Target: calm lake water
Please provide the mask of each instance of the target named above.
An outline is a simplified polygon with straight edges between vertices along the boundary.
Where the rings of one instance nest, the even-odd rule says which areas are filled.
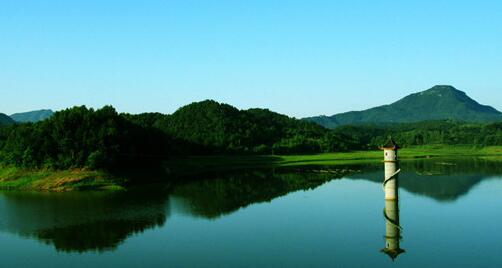
[[[250,267],[502,267],[502,167],[496,162],[478,159],[428,159],[401,162],[399,210],[399,226],[390,225],[384,214],[385,200],[382,188],[383,164],[361,165],[346,167],[360,172],[340,178],[330,173],[319,173],[319,168],[245,171],[219,175],[208,175],[206,179],[178,186],[174,189],[157,186],[120,193],[71,193],[57,194],[0,192],[0,249],[3,267]],[[404,250],[396,257],[381,252],[390,243]],[[400,240],[389,237],[389,228],[399,230]]]

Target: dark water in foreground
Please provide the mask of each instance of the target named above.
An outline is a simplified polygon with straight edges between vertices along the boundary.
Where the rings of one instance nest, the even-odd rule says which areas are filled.
[[[0,192],[0,249],[2,267],[111,267],[355,267],[502,267],[502,167],[496,162],[480,160],[439,160],[431,159],[402,163],[399,200],[401,233],[400,247],[406,251],[394,260],[380,251],[385,247],[386,223],[383,213],[385,204],[381,183],[383,176],[383,165],[354,166],[362,172],[343,178],[335,178],[330,174],[308,172],[304,170],[247,171],[219,176],[210,180],[198,181],[167,190],[159,186],[122,193],[81,193],[53,194]]]

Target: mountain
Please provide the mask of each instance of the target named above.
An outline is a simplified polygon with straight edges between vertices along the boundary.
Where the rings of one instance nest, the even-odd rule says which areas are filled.
[[[2,113],[0,113],[0,126],[2,125],[6,125],[13,124],[16,122],[13,119],[6,115]]]
[[[446,119],[470,122],[487,122],[502,121],[502,113],[490,106],[482,105],[472,99],[463,92],[451,86],[443,85],[439,85],[425,91],[409,95],[402,99],[392,104],[377,107],[362,111],[355,111],[338,114],[331,116],[322,116],[306,118],[306,120],[314,122],[326,127],[332,128],[343,125],[374,123],[393,123],[398,122],[403,123],[416,122],[430,120],[444,120]]]
[[[37,111],[33,111],[22,113],[16,113],[9,116],[15,121],[20,123],[35,122],[42,121],[52,116],[54,111],[50,110],[35,110]]]

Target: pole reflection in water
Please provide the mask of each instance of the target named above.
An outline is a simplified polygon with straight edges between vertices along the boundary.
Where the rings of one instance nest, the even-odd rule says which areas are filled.
[[[400,171],[399,167],[398,154],[399,147],[392,138],[389,138],[389,142],[381,148],[384,152],[384,158],[385,176],[383,184],[383,188],[385,193],[385,201],[384,216],[386,224],[385,244],[385,248],[380,251],[389,256],[393,261],[401,254],[406,251],[400,248],[401,231],[401,227],[399,224],[399,204],[398,191],[399,185],[398,180]]]

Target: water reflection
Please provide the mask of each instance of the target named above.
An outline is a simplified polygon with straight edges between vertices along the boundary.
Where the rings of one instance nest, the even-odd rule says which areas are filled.
[[[401,227],[399,224],[399,208],[398,199],[393,200],[386,200],[385,203],[384,215],[386,228],[385,239],[385,248],[381,250],[381,251],[389,256],[394,261],[400,254],[406,251],[400,248],[401,232]]]
[[[168,189],[160,187],[143,188],[125,192],[111,193],[66,193],[60,194],[0,192],[0,231],[40,241],[65,252],[113,251],[133,235],[157,228],[169,228],[171,214],[182,214],[191,218],[201,218],[215,220],[257,203],[266,202],[293,192],[316,188],[331,180],[341,177],[338,173],[320,172],[328,169],[316,167],[317,170],[299,169],[251,170],[224,174],[214,174]],[[393,194],[397,198],[386,200],[384,217],[386,227],[384,252],[393,259],[403,252],[399,245],[400,240],[398,188],[442,202],[458,200],[480,182],[502,173],[502,167],[498,163],[484,160],[445,160],[425,159],[411,162],[401,162],[400,166],[404,171],[400,173],[399,184],[386,183],[389,187],[393,185],[395,192],[389,191],[389,197]],[[346,178],[356,180],[375,181],[375,192],[382,182],[381,162],[377,164],[352,166],[351,170],[363,170],[363,172]],[[395,166],[393,171],[387,173],[392,174],[398,170]]]
[[[60,194],[3,192],[0,196],[0,230],[5,232],[14,233],[24,237],[34,238],[47,244],[53,245],[58,251],[77,252],[96,251],[100,252],[114,249],[132,234],[144,232],[144,230],[164,225],[169,213],[166,196],[162,191],[139,190],[126,193],[64,193]]]
[[[0,231],[13,233],[23,237],[32,238],[53,246],[59,251],[70,252],[107,251],[114,250],[130,236],[153,228],[165,226],[172,211],[194,217],[213,219],[228,214],[254,203],[266,202],[294,191],[312,189],[321,185],[337,176],[330,174],[317,174],[287,170],[264,170],[233,173],[225,175],[212,175],[207,178],[179,185],[172,189],[165,189],[157,186],[137,188],[126,192],[107,193],[103,192],[47,193],[0,192]]]
[[[484,159],[474,158],[457,158],[455,159],[421,159],[410,161],[408,160],[400,162],[401,171],[401,178],[399,182],[400,188],[415,194],[428,197],[440,202],[452,202],[457,200],[466,195],[472,189],[481,182],[502,174],[502,166],[499,161],[492,161]],[[364,172],[347,177],[354,180],[361,180],[372,181],[376,183],[381,184],[382,179],[381,164],[368,164],[357,168],[364,171]]]
[[[302,170],[280,169],[274,170],[264,170],[244,171],[218,176],[213,178],[195,181],[177,186],[170,194],[170,203],[174,210],[181,213],[203,218],[214,219],[234,212],[251,204],[266,202],[270,202],[271,200],[295,191],[313,189],[333,179],[342,177],[340,175],[329,173],[315,173],[306,169]]]

